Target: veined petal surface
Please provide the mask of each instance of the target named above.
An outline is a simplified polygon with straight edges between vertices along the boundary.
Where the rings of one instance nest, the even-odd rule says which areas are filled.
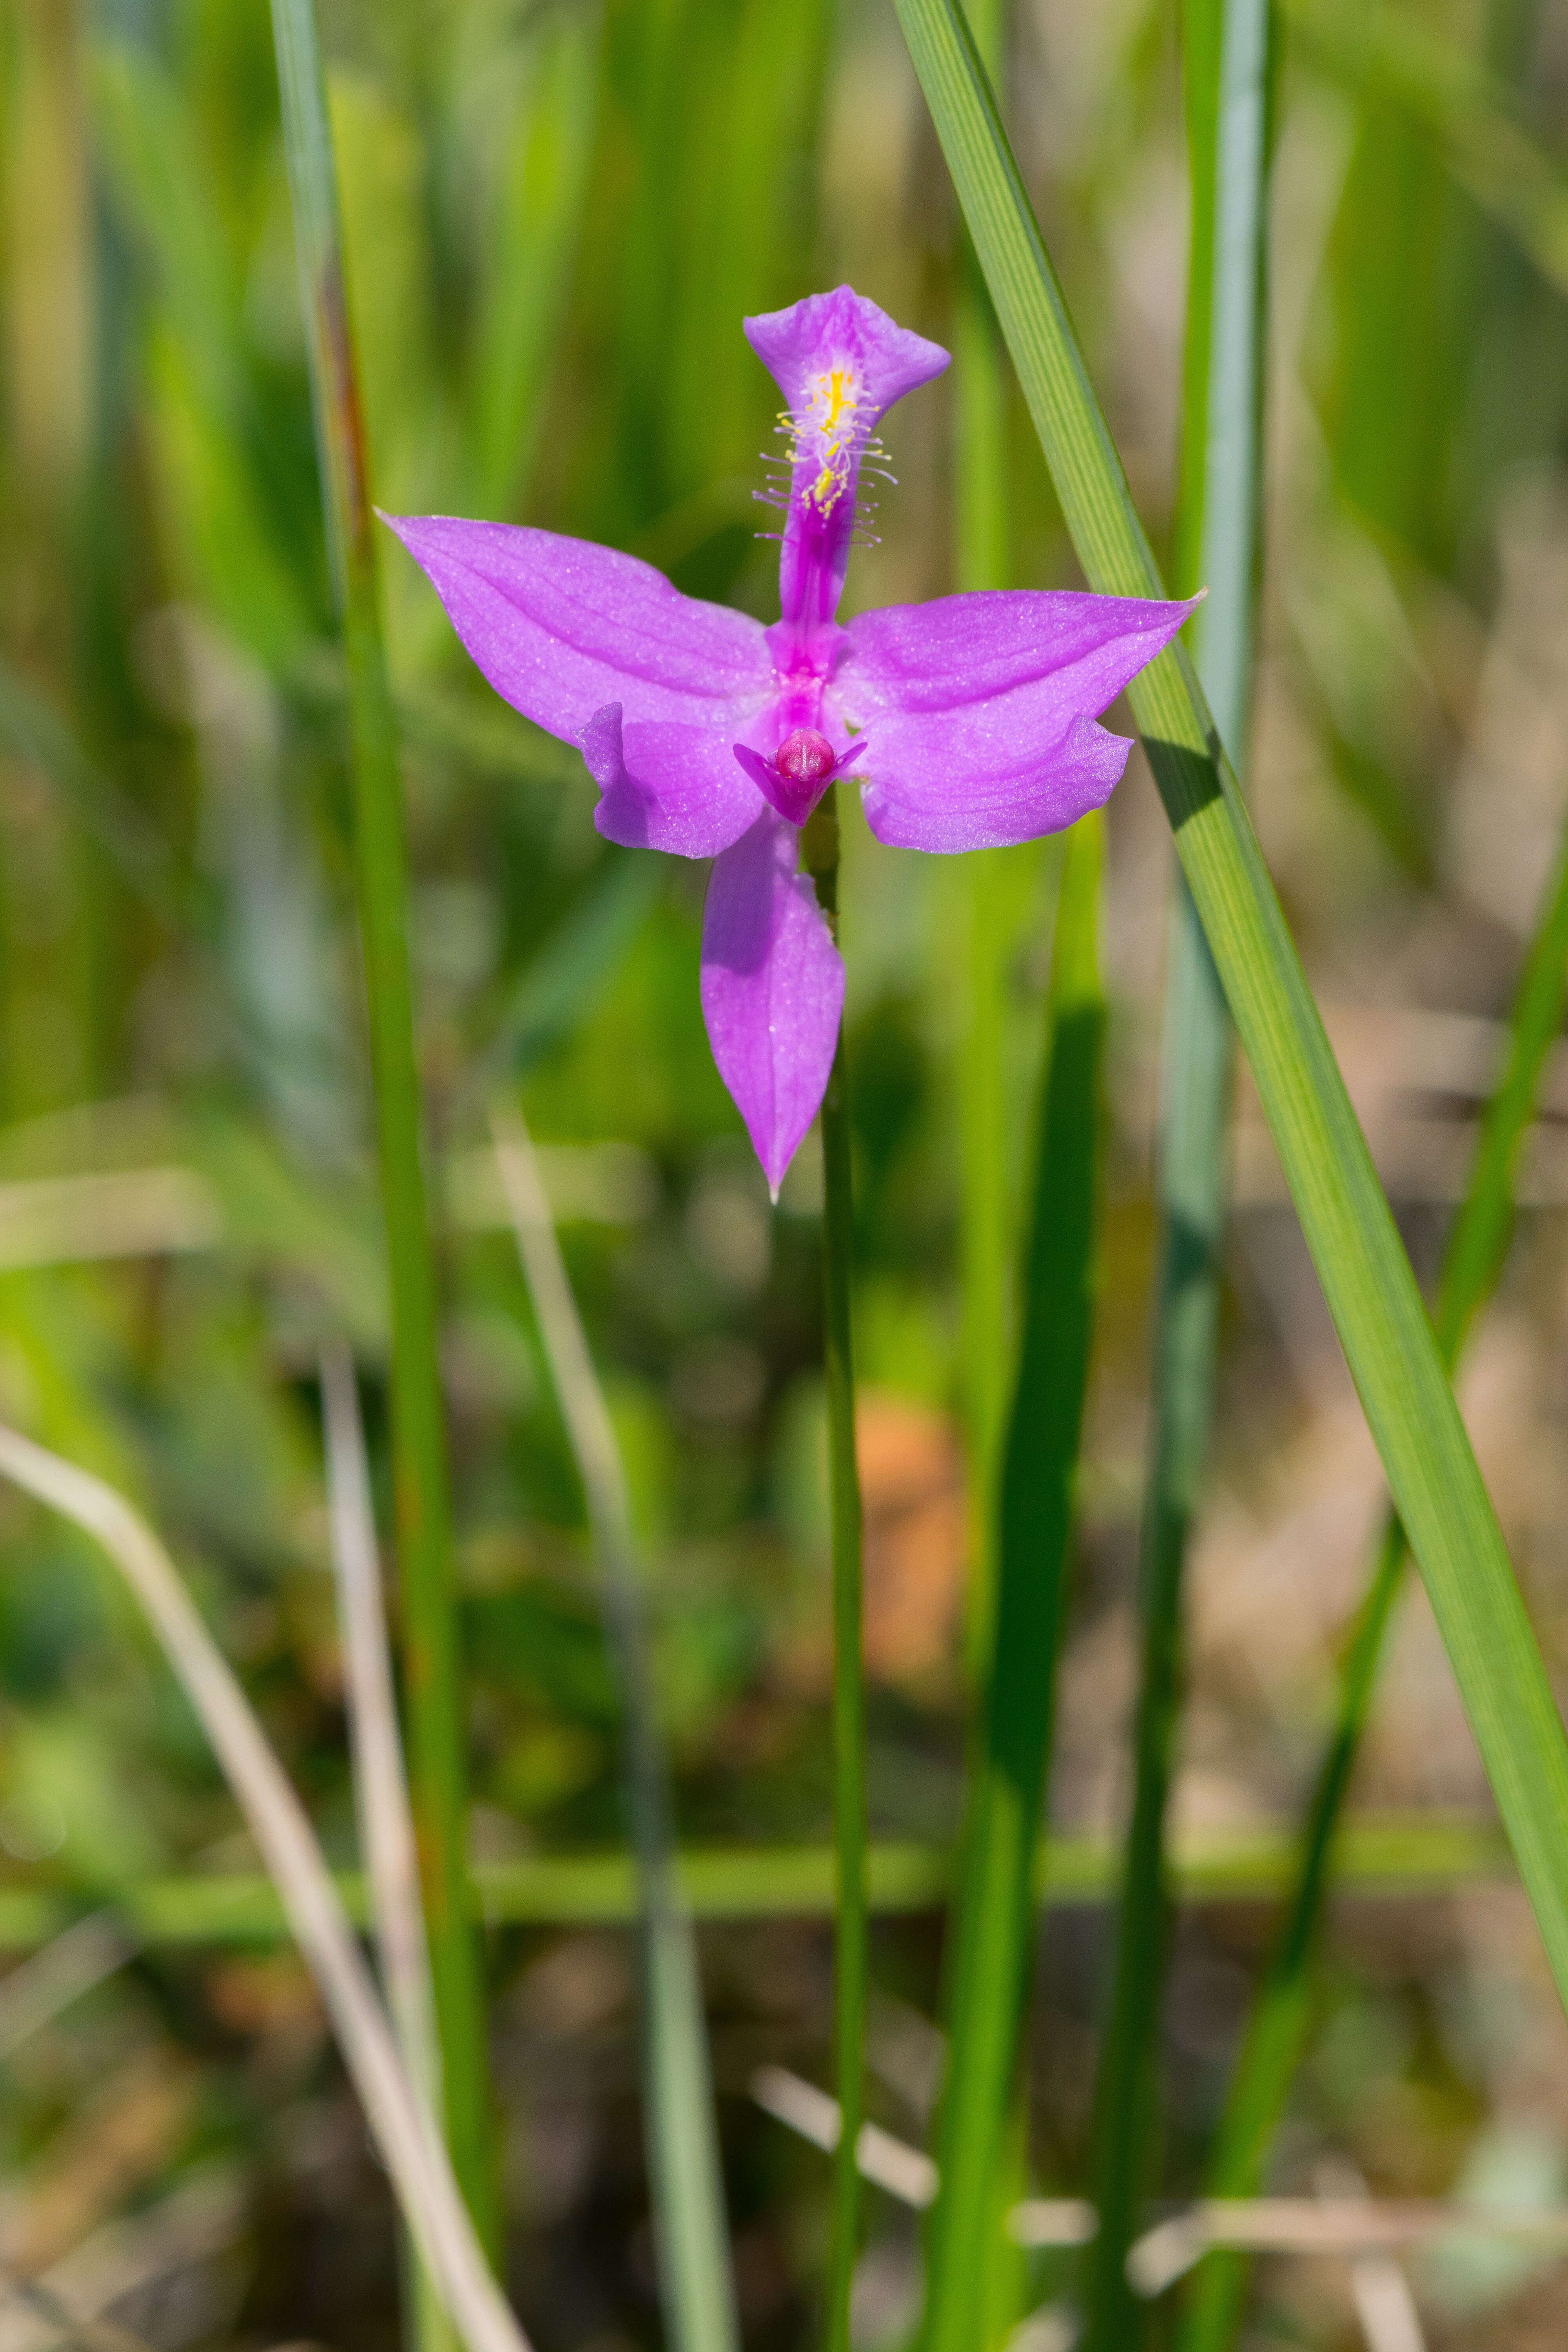
[[[1122,772],[1130,745],[1092,723],[1096,716],[1174,635],[1194,604],[1055,592],[981,592],[917,605],[880,607],[848,623],[835,667],[829,696],[842,715],[874,733],[864,797],[870,829],[884,842],[942,854],[1016,843],[1059,829],[1104,801]]]
[[[797,870],[798,833],[766,807],[746,834],[715,859],[706,903],[702,943],[701,1002],[716,1065],[744,1121],[773,1195],[826,1090],[844,996],[844,969],[809,877]]]
[[[602,836],[624,846],[642,846],[692,858],[710,856],[732,845],[756,819],[762,801],[757,786],[738,763],[735,750],[714,728],[655,720],[626,720],[621,704],[612,703],[595,714],[580,739],[585,762],[602,794],[594,821]]]
[[[739,612],[684,596],[655,568],[624,552],[536,529],[441,517],[384,519],[428,575],[466,648],[495,690],[536,724],[575,743],[597,711],[618,702],[627,723],[652,721],[724,728],[730,712],[741,725],[770,689],[773,669],[762,625]]]

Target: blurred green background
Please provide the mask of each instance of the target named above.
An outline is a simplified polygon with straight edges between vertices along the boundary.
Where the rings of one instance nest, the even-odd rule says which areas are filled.
[[[353,1339],[383,1484],[387,1343],[350,863],[344,734],[268,11],[251,0],[7,0],[0,13],[0,1415],[122,1484],[147,1509],[194,1580],[336,1858],[354,1857],[319,1436],[317,1360],[330,1336]],[[498,1085],[521,1085],[626,1453],[654,1611],[682,1834],[692,1843],[821,1843],[827,1832],[826,1538],[816,1206],[808,1143],[775,1213],[710,1061],[696,996],[701,869],[605,848],[576,755],[535,733],[486,689],[420,576],[388,539],[383,564],[414,869],[415,948],[471,1692],[477,1860],[608,1848],[622,1842],[614,1695],[578,1494],[532,1329],[486,1138]],[[1266,847],[1419,1270],[1433,1264],[1568,793],[1568,11],[1562,0],[1433,0],[1418,13],[1291,4],[1284,26],[1273,225],[1268,580],[1251,789]],[[945,173],[884,0],[416,0],[321,7],[377,496],[398,510],[485,514],[628,548],[686,588],[772,616],[774,552],[755,504],[774,388],[742,337],[745,313],[845,278],[922,333],[950,338],[957,250]],[[0,2256],[170,2351],[226,2343],[373,2347],[396,2337],[395,2240],[384,2188],[306,1979],[267,1939],[156,1943],[0,2063]],[[879,848],[847,824],[844,933],[857,1155],[872,1809],[879,1835],[944,1844],[957,1825],[965,1718],[961,1624],[967,1538],[958,1425],[957,1138],[965,909],[956,865]],[[1242,1087],[1233,1139],[1237,1205],[1211,1497],[1197,1534],[1179,1834],[1217,1834],[1289,1816],[1332,1700],[1334,1645],[1382,1504],[1376,1465],[1254,1105]],[[1530,2200],[1568,2186],[1568,2042],[1518,1892],[1505,1880],[1401,1903],[1345,1899],[1330,1948],[1330,2002],[1279,2154],[1282,2186],[1310,2189],[1327,2150],[1383,2190]],[[255,1866],[229,1798],[139,1622],[87,1549],[8,1491],[0,1494],[0,1901],[53,1889],[79,1908],[147,1880]],[[1007,111],[1130,474],[1157,541],[1169,530],[1181,373],[1186,184],[1173,0],[1019,0]],[[495,1928],[487,1940],[514,2287],[540,2352],[627,2352],[658,2341],[627,1938],[583,1927]],[[1132,1579],[1146,1422],[1152,1152],[1169,835],[1139,757],[1111,804],[1108,938],[1112,1142],[1072,1628],[1052,1805],[1059,1827],[1113,1835],[1124,1801]],[[824,2080],[831,2003],[826,1927],[719,1924],[703,1946],[746,2341],[762,2352],[807,2339],[826,2224],[827,2168],[748,2096],[763,2061]],[[1568,1064],[1553,1064],[1521,1190],[1526,1210],[1464,1399],[1552,1666],[1568,1675]],[[1259,1902],[1183,1912],[1166,2029],[1166,2171],[1173,2193],[1195,2180],[1268,1910]],[[1031,2068],[1033,2167],[1047,2188],[1079,2190],[1104,1963],[1093,1904],[1052,1911],[1044,1941]],[[1489,1809],[1439,1643],[1417,1593],[1396,1636],[1357,1801],[1484,1815]],[[951,383],[895,415],[894,487],[849,576],[850,609],[952,585]],[[938,2065],[939,1917],[877,1929],[872,2095],[889,2127],[921,2140]],[[1560,2342],[1568,2293],[1549,2267],[1453,2257],[1420,2280],[1445,2346]],[[1055,856],[1048,845],[1008,854],[1011,983],[1006,1045],[1016,1181],[1038,1055]],[[1345,2282],[1331,2265],[1264,2273],[1251,2340],[1265,2345],[1357,2342]],[[1012,418],[1015,574],[1022,585],[1073,584],[1070,558],[1021,411]],[[879,2200],[860,2331],[868,2346],[901,2342],[917,2295],[914,2227]],[[43,2346],[51,2329],[0,2304],[0,2347]]]

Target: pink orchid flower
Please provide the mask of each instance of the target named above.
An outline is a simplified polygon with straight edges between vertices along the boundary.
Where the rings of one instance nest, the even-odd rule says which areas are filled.
[[[1096,725],[1096,717],[1178,630],[1194,605],[1067,592],[978,592],[836,619],[857,515],[859,467],[889,405],[947,367],[949,355],[845,287],[743,322],[748,339],[783,393],[791,465],[780,566],[781,618],[773,625],[681,593],[653,567],[623,552],[534,529],[445,518],[385,518],[430,578],[468,651],[496,691],[541,728],[580,747],[601,793],[595,824],[608,840],[713,861],[702,929],[701,1001],[715,1062],[741,1113],[773,1193],[821,1102],[829,1074],[844,998],[843,965],[808,877],[798,869],[799,830],[832,781],[846,774],[859,783],[869,828],[881,842],[942,854],[1023,842],[1062,828],[1105,801],[1123,771],[1131,744]]]

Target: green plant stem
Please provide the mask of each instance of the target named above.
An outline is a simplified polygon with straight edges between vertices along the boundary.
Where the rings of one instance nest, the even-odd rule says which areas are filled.
[[[1129,697],[1321,1286],[1434,1608],[1484,1765],[1516,1855],[1560,1992],[1568,2000],[1568,1742],[1500,1534],[1414,1279],[1202,690],[1184,651],[1174,646],[1142,671]],[[898,11],[1085,574],[1095,590],[1158,594],[1160,579],[988,86],[952,0],[897,0]]]
[[[1122,2352],[1141,2336],[1144,2309],[1127,2281],[1126,2257],[1139,2225],[1155,2123],[1158,2030],[1169,1921],[1163,1847],[1180,1701],[1182,1596],[1188,1533],[1198,1499],[1212,1420],[1226,1198],[1225,1145],[1233,1034],[1216,970],[1180,870],[1172,897],[1157,1185],[1162,1229],[1162,1266],[1153,1344],[1154,1423],[1140,1558],[1141,1685],[1134,1727],[1134,1784],[1112,1982],[1095,2092],[1095,2200],[1101,2221],[1093,2255],[1087,2342],[1089,2352]],[[1194,660],[1221,737],[1239,764],[1247,731],[1258,550],[1269,0],[1187,0],[1184,26],[1193,226],[1177,556],[1181,593],[1206,582],[1210,596],[1195,620]]]
[[[865,1688],[862,1647],[862,1515],[856,1453],[852,1331],[853,1200],[844,1047],[841,1026],[821,1114],[824,1167],[823,1243],[826,1381],[830,1481],[834,1647],[832,1712],[836,1890],[834,2075],[842,2124],[835,2158],[832,2245],[826,2339],[826,2352],[848,2352],[851,2290],[859,2239],[861,2193],[856,2150],[864,2113],[864,2044],[869,1965]],[[804,859],[829,922],[837,935],[839,843],[836,786],[831,786],[805,828]]]
[[[963,1383],[969,1463],[970,1579],[964,1643],[973,1680],[982,1679],[994,1601],[994,1479],[1005,1414],[1011,1339],[1007,1295],[1010,1255],[1004,1047],[1006,981],[1010,949],[1008,850],[973,852],[958,862],[966,920],[963,1050],[960,1057],[962,1347]],[[957,585],[963,592],[1005,589],[1010,577],[1007,488],[1005,358],[973,244],[962,229],[954,310],[953,385]],[[1007,27],[1007,0],[968,0],[970,27],[993,79],[1000,85]]]
[[[1297,1876],[1284,1922],[1253,2007],[1205,2178],[1207,2194],[1226,2197],[1254,2195],[1311,2025],[1314,1961],[1331,1875],[1342,1870],[1342,1813],[1360,1749],[1387,1627],[1403,1579],[1408,1547],[1400,1520],[1391,1513],[1342,1661],[1339,1714],[1316,1783],[1300,1842]],[[1507,1065],[1484,1119],[1468,1182],[1447,1246],[1434,1323],[1444,1362],[1455,1365],[1474,1318],[1500,1274],[1511,1227],[1513,1183],[1519,1150],[1534,1113],[1541,1076],[1568,1002],[1568,841],[1565,835],[1522,970],[1512,1012]],[[1181,2334],[1182,2352],[1225,2352],[1238,2326],[1251,2266],[1247,2256],[1230,2252],[1205,2258],[1189,2289]]]
[[[1082,819],[1068,836],[1057,917],[1019,1358],[1000,1488],[995,1624],[970,1795],[951,1972],[950,2058],[938,2131],[942,2189],[930,2219],[924,2352],[971,2352],[984,2306],[984,2284],[1000,2248],[995,2237],[999,2170],[1033,1947],[1031,1872],[1042,1803],[1064,1609],[1076,1475],[1092,1324],[1093,1261],[1100,1155],[1100,1079],[1105,1016],[1096,946],[1103,826],[1098,814]]]
[[[404,1673],[409,1713],[411,1780],[442,2062],[447,2133],[455,2171],[482,2240],[494,2253],[499,2230],[483,2009],[466,1856],[467,1725],[454,1602],[447,1465],[437,1354],[436,1285],[420,1154],[420,1106],[405,929],[406,877],[399,770],[381,628],[368,462],[346,288],[335,170],[311,0],[273,0],[273,21],[309,349],[328,542],[342,620],[348,676],[357,885],[375,1095],[393,1326],[393,1433]]]

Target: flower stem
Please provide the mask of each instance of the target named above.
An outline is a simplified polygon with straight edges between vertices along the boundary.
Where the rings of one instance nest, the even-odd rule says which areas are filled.
[[[825,1355],[831,1507],[834,1648],[832,1706],[836,1911],[834,2076],[842,2123],[836,2158],[826,2352],[848,2352],[850,2294],[858,2242],[861,2193],[855,2156],[864,2111],[863,2053],[869,1965],[869,1912],[867,1860],[866,1711],[862,1642],[862,1514],[856,1454],[852,1324],[853,1206],[845,1058],[841,1026],[821,1114],[824,1162],[823,1237]],[[803,855],[828,921],[837,934],[839,838],[835,787],[831,786],[804,830]]]
[[[493,2252],[499,2233],[482,2000],[466,1853],[467,1728],[453,1590],[447,1460],[437,1349],[437,1290],[420,1154],[420,1106],[406,936],[406,866],[397,752],[381,629],[368,460],[348,302],[333,154],[312,0],[272,0],[284,131],[305,313],[329,552],[342,619],[347,669],[357,884],[375,1096],[393,1322],[393,1437],[405,1676],[410,1721],[411,1790],[418,1835],[445,2098],[447,2135],[455,2170],[481,2238]]]

